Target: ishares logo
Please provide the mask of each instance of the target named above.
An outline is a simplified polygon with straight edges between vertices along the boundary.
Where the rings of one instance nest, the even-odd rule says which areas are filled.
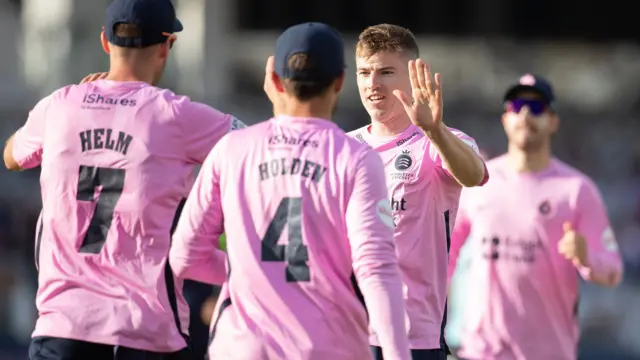
[[[136,106],[136,100],[128,98],[120,98],[112,97],[104,95],[92,93],[85,95],[82,101],[83,104],[98,105],[116,105],[133,107]]]
[[[401,154],[397,156],[394,163],[395,167],[398,171],[406,171],[410,169],[413,165],[414,164],[414,160],[412,156],[411,155],[409,150],[404,150]]]

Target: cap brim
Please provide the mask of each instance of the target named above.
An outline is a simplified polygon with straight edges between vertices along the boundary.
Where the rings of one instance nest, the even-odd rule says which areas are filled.
[[[530,91],[535,93],[542,97],[546,101],[544,102],[550,103],[550,99],[549,99],[547,94],[535,86],[518,84],[513,86],[506,92],[504,97],[504,101],[509,101],[516,97],[518,93],[525,91]]]
[[[173,32],[179,32],[183,31],[183,27],[182,22],[178,19],[176,17],[173,28],[174,26]]]

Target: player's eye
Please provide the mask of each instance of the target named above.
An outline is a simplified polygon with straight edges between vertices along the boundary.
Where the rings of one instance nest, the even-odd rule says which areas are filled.
[[[385,71],[383,71],[382,74],[385,75],[389,75],[393,74],[393,71],[387,70]]]
[[[358,75],[361,76],[365,76],[369,74],[369,72],[367,71],[358,71]]]

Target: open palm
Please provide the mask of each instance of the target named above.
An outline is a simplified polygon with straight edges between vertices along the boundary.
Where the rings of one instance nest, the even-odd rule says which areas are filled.
[[[440,74],[436,73],[434,78],[428,65],[420,59],[409,61],[408,68],[412,91],[411,96],[400,90],[396,90],[392,93],[400,100],[412,122],[413,123],[424,130],[430,130],[436,128],[442,123],[443,111],[442,87]]]

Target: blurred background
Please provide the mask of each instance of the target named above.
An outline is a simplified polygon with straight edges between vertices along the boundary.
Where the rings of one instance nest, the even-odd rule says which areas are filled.
[[[582,330],[581,360],[602,359],[607,360],[640,359],[640,144],[634,141],[639,137],[640,89],[640,28],[635,24],[636,13],[614,1],[593,5],[567,0],[514,1],[506,0],[413,0],[409,1],[357,0],[173,0],[184,26],[162,85],[232,113],[251,125],[270,116],[271,108],[262,89],[265,62],[280,31],[295,23],[312,20],[328,22],[344,33],[348,53],[353,52],[358,33],[367,26],[383,22],[395,23],[410,28],[418,37],[423,57],[443,76],[446,123],[473,136],[490,157],[506,151],[506,140],[500,122],[503,91],[523,73],[532,72],[545,76],[555,85],[562,124],[555,143],[556,156],[590,175],[602,189],[627,267],[624,283],[614,291],[583,285],[580,310]],[[86,74],[108,70],[108,58],[100,48],[99,37],[108,0],[0,0],[0,31],[3,41],[0,57],[0,135],[5,139],[23,124],[31,107],[40,99],[61,86],[79,82]],[[0,221],[0,360],[24,359],[35,316],[34,298],[37,281],[33,258],[34,230],[40,205],[38,170],[16,174],[1,170]],[[369,122],[356,93],[354,59],[350,57],[348,80],[336,119],[343,129],[352,130]],[[448,341],[456,345],[457,313],[454,303]],[[464,289],[464,264],[462,260],[455,288]]]

